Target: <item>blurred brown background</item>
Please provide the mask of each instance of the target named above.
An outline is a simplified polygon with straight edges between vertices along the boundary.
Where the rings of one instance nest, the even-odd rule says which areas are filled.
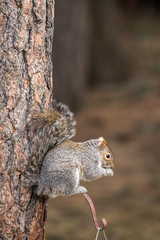
[[[75,113],[77,121],[77,134],[74,140],[81,141],[102,136],[107,139],[108,144],[114,152],[115,158],[115,176],[106,178],[90,183],[83,183],[87,188],[95,204],[99,220],[104,217],[108,220],[107,235],[109,240],[159,240],[160,232],[160,126],[160,32],[159,28],[160,22],[160,2],[151,0],[56,0],[55,27],[53,50],[54,74],[54,94],[57,100],[68,104]],[[47,240],[73,240],[84,240],[95,239],[96,232],[93,225],[89,207],[82,195],[68,197],[61,197],[49,200],[47,224]]]

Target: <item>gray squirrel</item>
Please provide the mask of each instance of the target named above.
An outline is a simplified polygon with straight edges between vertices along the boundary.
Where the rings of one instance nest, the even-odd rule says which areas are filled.
[[[70,110],[67,105],[60,103],[56,103],[54,100],[54,108],[51,110],[45,110],[43,113],[39,112],[34,112],[29,119],[27,128],[29,133],[30,145],[29,170],[33,175],[32,186],[34,186],[34,192],[39,196],[43,196],[55,198],[60,195],[65,196],[70,196],[75,194],[88,192],[86,188],[80,185],[80,180],[91,181],[106,176],[112,176],[113,174],[114,160],[112,152],[106,144],[106,142],[103,137],[97,139],[93,139],[83,142],[74,142],[69,139],[75,135],[75,127],[76,123],[74,119],[73,114]]]

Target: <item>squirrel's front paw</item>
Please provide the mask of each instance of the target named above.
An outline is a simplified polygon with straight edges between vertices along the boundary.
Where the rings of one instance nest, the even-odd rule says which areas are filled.
[[[109,168],[110,169],[106,169],[106,175],[109,176],[113,176],[114,174],[113,170]]]

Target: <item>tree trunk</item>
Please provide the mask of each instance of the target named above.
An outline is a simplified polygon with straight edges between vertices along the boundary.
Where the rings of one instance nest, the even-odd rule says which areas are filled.
[[[32,191],[25,181],[25,172],[28,163],[29,149],[28,144],[29,138],[27,132],[20,134],[26,123],[28,115],[35,109],[37,110],[47,108],[51,105],[53,92],[52,79],[51,51],[53,36],[54,0],[1,0],[0,5],[0,239],[8,240],[35,239],[39,240],[44,239],[44,231],[41,222],[43,199],[39,199],[32,195]]]
[[[122,83],[129,80],[131,75],[132,67],[131,59],[130,58],[125,47],[124,41],[122,41],[123,37],[122,33],[123,29],[123,20],[117,1],[109,0],[103,0],[99,1],[95,0],[90,0],[90,16],[92,25],[91,26],[91,45],[90,68],[90,76],[89,83],[92,85],[96,85],[101,83],[103,84],[111,82]]]
[[[55,97],[57,101],[61,101],[67,103],[75,112],[83,104],[88,74],[88,67],[89,53],[88,49],[89,39],[89,20],[88,16],[89,8],[89,0],[56,0],[55,25],[55,32],[54,43],[53,45],[55,49],[53,57],[54,65],[54,78],[59,80],[54,82],[55,93]]]

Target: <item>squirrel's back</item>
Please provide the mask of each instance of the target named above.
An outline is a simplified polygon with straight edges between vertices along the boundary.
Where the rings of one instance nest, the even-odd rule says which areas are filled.
[[[29,170],[36,174],[40,169],[40,167],[42,163],[42,161],[49,149],[59,144],[64,141],[69,139],[74,136],[76,131],[75,128],[76,123],[74,119],[73,114],[67,105],[60,103],[56,103],[54,100],[54,105],[53,109],[47,109],[46,108],[44,112],[33,112],[28,122],[27,128],[28,128],[30,142]]]

